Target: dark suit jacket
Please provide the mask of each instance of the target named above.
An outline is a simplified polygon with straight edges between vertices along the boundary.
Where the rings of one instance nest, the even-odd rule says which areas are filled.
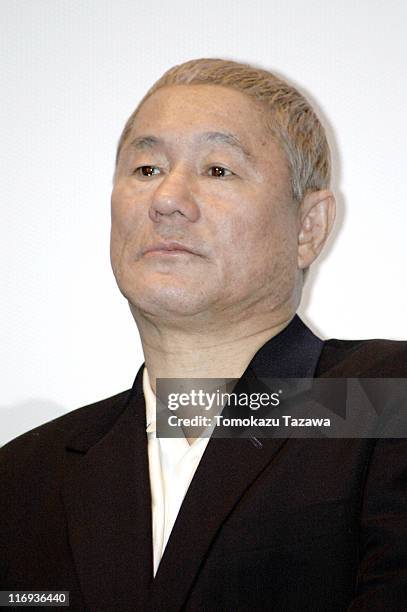
[[[230,611],[249,610],[304,611],[380,610],[387,611],[407,610],[407,439],[264,439],[260,447],[248,439],[211,439],[184,501],[155,579],[152,572],[152,527],[141,369],[131,390],[70,413],[19,437],[1,450],[0,581],[2,590],[70,590],[71,610],[112,611]],[[378,340],[362,341],[320,341],[296,316],[288,327],[259,350],[243,376],[407,377],[407,343]]]

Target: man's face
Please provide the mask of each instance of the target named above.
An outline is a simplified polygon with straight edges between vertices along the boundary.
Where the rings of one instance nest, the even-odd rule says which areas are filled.
[[[142,105],[120,155],[112,196],[111,261],[118,286],[132,305],[132,310],[167,318],[192,315],[208,318],[215,315],[228,321],[244,317],[245,313],[277,308],[290,301],[299,278],[297,263],[298,206],[292,201],[289,170],[284,155],[271,138],[265,123],[264,110],[251,98],[233,89],[211,85],[179,85],[159,89]]]

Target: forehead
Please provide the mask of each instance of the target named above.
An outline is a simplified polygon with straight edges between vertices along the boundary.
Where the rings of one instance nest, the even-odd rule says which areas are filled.
[[[205,85],[183,85],[167,86],[159,89],[144,102],[137,113],[129,138],[131,140],[140,135],[163,135],[174,138],[208,132],[226,132],[236,136],[240,140],[250,147],[266,146],[271,139],[266,126],[266,114],[261,104],[244,93],[223,86],[203,84]]]

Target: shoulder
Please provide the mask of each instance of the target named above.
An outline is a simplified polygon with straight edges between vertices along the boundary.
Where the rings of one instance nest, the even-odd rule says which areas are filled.
[[[21,435],[8,443],[0,449],[0,474],[6,472],[10,474],[21,468],[35,456],[37,460],[42,457],[46,461],[47,457],[63,455],[65,448],[78,432],[91,431],[101,435],[110,428],[121,412],[130,394],[130,389],[113,396],[72,411],[53,420],[39,426]]]
[[[386,377],[393,378],[398,377],[402,378],[407,377],[407,341],[400,341],[381,339],[355,340],[347,340],[331,339],[324,342],[324,343],[316,374],[317,376],[358,377]]]

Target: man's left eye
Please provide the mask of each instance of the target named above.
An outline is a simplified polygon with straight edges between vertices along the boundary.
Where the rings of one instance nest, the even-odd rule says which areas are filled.
[[[209,176],[217,178],[223,178],[229,176],[233,174],[231,171],[224,167],[220,166],[213,166],[209,168],[208,172]]]

